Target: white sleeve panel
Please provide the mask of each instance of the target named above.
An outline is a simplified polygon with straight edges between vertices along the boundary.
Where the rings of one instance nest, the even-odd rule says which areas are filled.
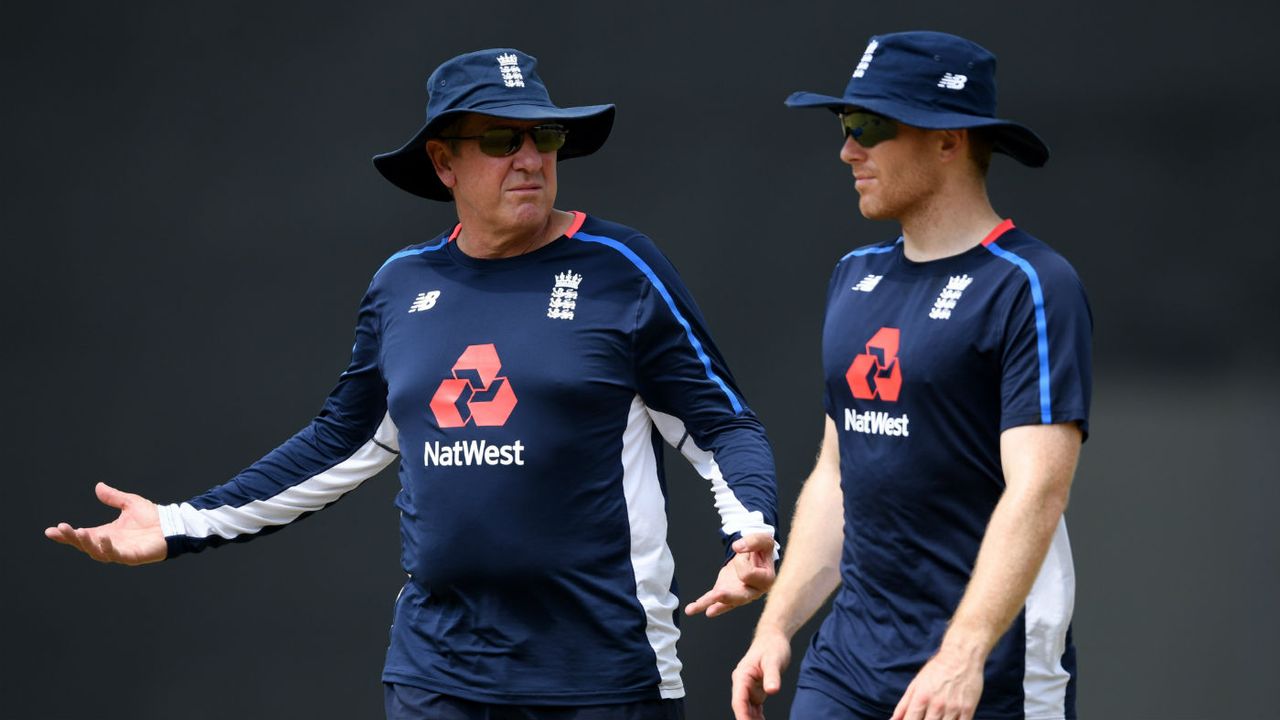
[[[238,507],[226,506],[208,509],[197,509],[189,503],[158,505],[161,527],[165,537],[176,536],[204,538],[216,535],[226,539],[257,533],[267,527],[288,524],[304,514],[322,509],[385,468],[398,457],[398,430],[387,413],[371,439],[345,460],[325,471],[287,488],[273,497],[254,501]]]
[[[720,516],[723,530],[727,535],[764,533],[775,538],[775,528],[765,522],[763,514],[758,511],[749,511],[741,502],[725,479],[712,453],[698,447],[686,431],[684,423],[676,417],[650,408],[646,408],[655,425],[666,442],[680,452],[700,475],[711,482],[711,488],[715,501],[715,506]],[[779,547],[775,540],[774,560],[779,557]]]

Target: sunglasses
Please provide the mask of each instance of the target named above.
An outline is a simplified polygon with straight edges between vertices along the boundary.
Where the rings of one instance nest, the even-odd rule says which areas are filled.
[[[838,113],[843,136],[847,138],[852,137],[856,143],[865,148],[871,148],[883,141],[891,139],[896,136],[898,129],[897,123],[893,120],[876,114],[860,111]]]
[[[568,131],[564,126],[556,124],[544,124],[525,129],[509,128],[493,128],[478,135],[466,136],[438,136],[445,140],[477,140],[481,151],[490,157],[505,157],[517,153],[523,145],[525,135],[531,136],[538,152],[545,153],[558,150],[564,145]]]

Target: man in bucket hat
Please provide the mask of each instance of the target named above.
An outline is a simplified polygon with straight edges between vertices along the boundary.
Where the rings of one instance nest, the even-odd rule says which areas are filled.
[[[373,159],[386,178],[409,193],[456,204],[458,225],[392,255],[375,274],[360,308],[352,359],[319,415],[308,427],[226,484],[183,503],[162,506],[99,484],[99,499],[122,511],[115,523],[85,530],[62,523],[45,534],[102,560],[138,564],[261,536],[325,507],[399,458],[402,564],[409,577],[398,598],[383,677],[389,718],[547,718],[585,720],[666,720],[683,716],[673,563],[668,545],[660,438],[672,443],[710,481],[726,545],[726,561],[713,588],[684,609],[714,616],[758,597],[773,580],[775,498],[773,458],[762,428],[743,400],[680,276],[648,238],[634,230],[577,212],[555,210],[557,160],[599,150],[611,130],[614,105],[562,108],[552,104],[532,56],[507,48],[468,53],[445,62],[429,78],[426,123],[403,148]]]
[[[1075,656],[1069,633],[1075,581],[1062,511],[1088,424],[1091,316],[1080,280],[1063,257],[995,213],[986,195],[985,176],[993,150],[1037,168],[1047,162],[1048,148],[1031,130],[995,114],[995,57],[969,40],[935,32],[906,32],[872,37],[842,97],[795,92],[787,105],[835,111],[845,139],[839,158],[851,166],[863,216],[900,223],[899,238],[853,250],[838,263],[829,286],[823,338],[826,419],[820,455],[797,503],[786,559],[759,621],[754,641],[733,675],[733,708],[738,720],[763,717],[764,697],[779,690],[781,673],[790,661],[790,638],[838,587],[833,606],[805,655],[791,715],[794,720],[846,719],[1074,718]]]

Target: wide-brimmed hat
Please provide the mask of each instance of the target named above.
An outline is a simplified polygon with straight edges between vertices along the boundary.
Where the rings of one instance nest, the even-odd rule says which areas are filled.
[[[558,152],[558,160],[590,155],[603,145],[612,128],[616,106],[611,104],[561,108],[551,101],[545,85],[536,72],[536,58],[512,48],[497,48],[463,54],[444,62],[429,77],[427,83],[428,98],[425,124],[410,140],[397,150],[375,156],[372,161],[384,177],[403,190],[428,199],[448,201],[453,197],[440,181],[425,150],[425,142],[462,113],[478,113],[501,118],[523,120],[554,120],[568,128],[565,143]]]
[[[1006,154],[1031,167],[1041,167],[1047,162],[1049,150],[1044,141],[1030,129],[1013,121],[996,117],[996,57],[980,45],[960,37],[940,32],[912,31],[873,36],[855,69],[841,98],[803,91],[794,93],[784,101],[790,107],[825,107],[837,112],[848,107],[860,108],[883,115],[908,125],[928,129],[988,128],[994,143],[994,151]]]

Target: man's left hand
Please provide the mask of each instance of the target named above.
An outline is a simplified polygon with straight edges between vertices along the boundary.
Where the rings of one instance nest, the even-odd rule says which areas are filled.
[[[743,536],[731,546],[737,554],[722,567],[714,587],[702,596],[686,606],[685,613],[690,616],[705,612],[707,617],[714,617],[758,598],[768,591],[776,577],[774,562],[775,541],[771,535],[761,533]]]
[[[975,656],[949,652],[945,648],[926,663],[911,683],[896,708],[891,720],[972,720],[981,697],[984,680],[983,675],[984,661],[978,660]]]

